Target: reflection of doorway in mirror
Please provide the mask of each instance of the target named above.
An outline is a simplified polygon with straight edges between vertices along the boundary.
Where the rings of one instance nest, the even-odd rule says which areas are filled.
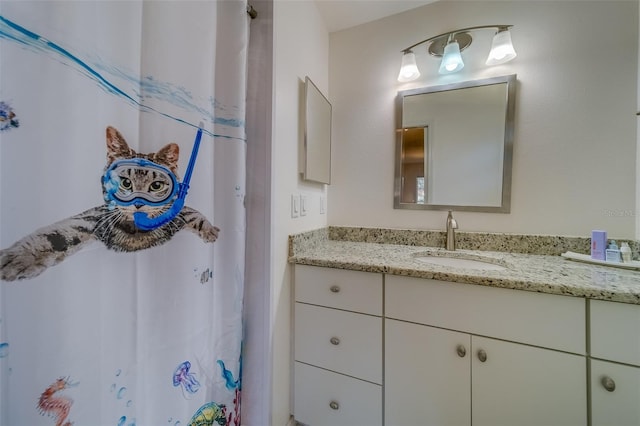
[[[427,133],[423,127],[416,128],[407,128],[403,129],[402,145],[402,153],[401,169],[402,181],[401,199],[403,203],[414,203],[425,204],[425,155],[426,141],[425,137]]]

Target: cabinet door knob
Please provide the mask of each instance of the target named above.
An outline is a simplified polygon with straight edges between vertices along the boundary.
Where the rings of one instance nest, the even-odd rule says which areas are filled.
[[[339,293],[340,291],[340,287],[338,285],[334,285],[330,287],[330,291],[334,293]]]
[[[609,392],[613,392],[615,390],[616,386],[615,382],[611,377],[607,376],[603,376],[601,380],[601,383],[604,388]]]
[[[485,350],[481,349],[477,352],[478,359],[482,362],[486,362],[487,358],[487,355]]]
[[[330,342],[331,344],[335,345],[339,345],[340,343],[340,339],[337,337],[331,337]]]
[[[329,404],[330,408],[334,410],[338,410],[339,408],[339,403],[335,401],[331,401]]]
[[[466,347],[465,349],[464,345],[461,344],[456,347],[456,350],[459,357],[465,357],[466,355]]]

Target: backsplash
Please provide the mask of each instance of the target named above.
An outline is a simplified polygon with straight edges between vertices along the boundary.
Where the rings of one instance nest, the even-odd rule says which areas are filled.
[[[456,232],[456,248],[461,249],[505,252],[542,255],[559,255],[568,251],[586,254],[590,253],[590,237],[579,237],[493,233],[467,232]],[[289,255],[292,256],[296,247],[309,247],[319,243],[324,240],[373,243],[433,247],[445,247],[446,232],[442,231],[410,230],[375,228],[347,227],[329,227],[307,232],[289,237]],[[632,240],[619,240],[618,243],[624,241],[628,242],[632,250],[634,260],[638,257],[640,242]]]

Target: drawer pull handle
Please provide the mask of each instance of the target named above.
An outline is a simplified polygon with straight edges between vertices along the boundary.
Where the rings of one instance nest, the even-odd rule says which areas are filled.
[[[485,350],[481,349],[480,349],[477,354],[480,361],[484,363],[487,359],[487,355]]]
[[[463,344],[462,346],[461,344],[457,346],[456,349],[458,356],[463,358],[464,357],[466,356],[466,349]]]
[[[337,337],[333,337],[330,339],[330,343],[337,346],[338,345],[340,344],[340,339]]]
[[[339,293],[341,289],[340,288],[338,285],[334,285],[330,287],[330,291],[334,293]]]
[[[331,401],[329,404],[330,408],[334,410],[338,410],[339,408],[339,403],[335,401]]]
[[[611,378],[607,376],[603,376],[601,380],[601,383],[605,389],[609,392],[611,392],[615,391],[616,386],[615,381]]]

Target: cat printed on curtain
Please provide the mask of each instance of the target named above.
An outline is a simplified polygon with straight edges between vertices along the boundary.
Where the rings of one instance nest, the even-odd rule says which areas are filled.
[[[0,279],[10,281],[37,277],[48,268],[61,262],[91,242],[100,241],[108,248],[120,252],[133,252],[164,244],[178,232],[185,229],[197,234],[204,242],[213,243],[218,237],[219,229],[211,224],[203,214],[185,205],[175,217],[158,227],[148,230],[141,229],[134,221],[134,213],[143,212],[150,218],[156,218],[165,213],[172,207],[171,203],[154,203],[142,202],[120,203],[106,202],[101,205],[37,230],[0,252]],[[154,153],[142,154],[133,150],[116,128],[109,126],[106,130],[107,163],[105,173],[115,161],[131,159],[142,159],[147,161],[140,163],[154,166],[138,166],[133,162],[128,162],[126,167],[116,167],[118,187],[114,190],[127,194],[136,194],[145,199],[156,199],[171,183],[167,175],[176,175],[179,155],[179,145],[170,143]],[[103,196],[112,191],[113,179],[103,179]],[[160,173],[167,169],[172,173]]]

